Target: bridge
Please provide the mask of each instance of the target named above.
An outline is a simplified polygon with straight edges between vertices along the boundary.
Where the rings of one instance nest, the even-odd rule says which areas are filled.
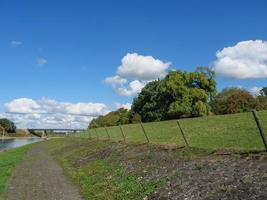
[[[47,137],[48,135],[48,133],[61,134],[66,134],[64,135],[71,133],[76,133],[85,131],[85,129],[68,129],[54,128],[56,129],[50,128],[46,129],[38,128],[34,129],[36,128],[31,128],[26,130],[30,131],[28,132],[38,137]],[[41,136],[40,134],[41,132]]]

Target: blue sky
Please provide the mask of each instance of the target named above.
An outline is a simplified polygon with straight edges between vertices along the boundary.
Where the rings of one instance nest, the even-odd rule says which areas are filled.
[[[23,98],[38,100],[47,99],[74,104],[81,102],[103,103],[110,109],[114,108],[116,103],[131,103],[132,97],[121,96],[116,92],[116,88],[104,81],[108,77],[116,75],[117,68],[122,65],[121,59],[129,53],[136,53],[140,56],[152,56],[164,63],[171,62],[167,69],[179,69],[191,71],[197,66],[213,66],[217,59],[216,52],[226,47],[234,47],[240,42],[254,40],[267,41],[267,0],[238,0],[234,1],[194,0],[167,0],[163,1],[151,0],[118,0],[110,1],[106,0],[74,1],[23,1],[1,0],[0,5],[0,22],[1,26],[0,37],[0,87],[1,91],[0,104],[0,112],[6,112],[6,104],[16,99]],[[248,89],[267,85],[267,76],[242,79],[222,73],[217,78],[219,89],[230,86],[242,86]],[[129,82],[135,80],[128,77]]]

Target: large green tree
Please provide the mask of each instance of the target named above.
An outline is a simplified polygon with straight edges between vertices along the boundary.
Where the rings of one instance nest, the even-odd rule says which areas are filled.
[[[15,133],[16,131],[16,127],[14,123],[15,122],[13,122],[10,120],[5,118],[1,118],[3,119],[0,119],[0,124],[7,132],[11,133]]]
[[[216,85],[215,76],[213,72],[208,68],[203,67],[199,67],[197,71],[189,73],[187,71],[183,72],[179,70],[175,71],[170,71],[164,79],[150,82],[144,87],[139,95],[134,100],[132,106],[132,111],[141,115],[143,121],[147,122],[150,121],[158,121],[162,120],[178,118],[182,117],[201,116],[207,115],[209,111],[208,100],[214,98],[216,91]]]

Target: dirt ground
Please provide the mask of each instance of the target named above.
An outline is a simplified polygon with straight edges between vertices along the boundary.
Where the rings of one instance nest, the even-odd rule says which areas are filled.
[[[267,199],[267,157],[265,153],[252,154],[224,155],[209,154],[197,155],[194,153],[192,155],[185,155],[188,153],[182,149],[169,150],[146,145],[128,145],[113,143],[98,151],[92,154],[87,155],[80,159],[76,164],[77,166],[82,165],[96,159],[104,159],[110,157],[115,157],[114,162],[124,166],[129,174],[138,174],[140,180],[148,180],[153,181],[163,179],[165,180],[163,185],[156,189],[154,193],[146,197],[145,200],[218,200],[262,200]]]
[[[80,200],[81,198],[78,191],[65,177],[62,170],[54,160],[49,156],[47,148],[44,144],[41,143],[36,145],[27,152],[21,164],[17,167],[8,184],[4,193],[3,199],[12,200]]]

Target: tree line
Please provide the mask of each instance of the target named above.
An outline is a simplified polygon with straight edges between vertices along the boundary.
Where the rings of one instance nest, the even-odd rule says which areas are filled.
[[[267,110],[267,87],[263,88],[258,96],[254,96],[244,89],[240,88],[226,88],[217,94],[217,84],[215,78],[215,72],[207,67],[198,67],[194,72],[190,72],[178,70],[174,71],[169,71],[165,78],[149,82],[142,90],[137,97],[133,99],[132,105],[130,110],[122,108],[111,112],[106,115],[93,119],[89,125],[89,128],[120,125],[132,123],[149,122],[194,117],[223,114],[231,114],[249,111],[253,109],[260,110]]]

